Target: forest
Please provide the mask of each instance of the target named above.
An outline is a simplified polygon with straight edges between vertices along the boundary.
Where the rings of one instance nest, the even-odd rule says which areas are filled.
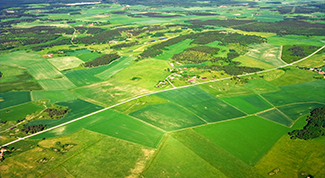
[[[86,67],[94,67],[108,64],[117,59],[121,57],[120,56],[116,54],[105,54],[105,55],[98,57],[95,59],[91,61],[87,62],[83,64],[80,64]]]

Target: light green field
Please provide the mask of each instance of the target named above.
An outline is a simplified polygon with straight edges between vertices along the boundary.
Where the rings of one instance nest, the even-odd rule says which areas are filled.
[[[37,82],[44,88],[42,89],[49,90],[61,90],[68,89],[76,87],[68,78],[64,77],[56,79],[42,79]]]
[[[87,53],[78,55],[77,57],[82,60],[82,61],[87,62],[91,61],[98,57],[102,56],[104,54],[95,53],[97,52],[93,52],[91,53]]]
[[[109,63],[109,68],[104,71],[100,73],[95,75],[95,76],[104,80],[106,80],[108,79],[123,69],[131,65],[134,58],[130,57],[123,56],[123,57],[117,60],[118,61],[113,61],[110,65]]]
[[[25,67],[33,63],[37,62],[41,62],[44,60],[41,56],[40,54],[33,52],[19,51],[15,51],[17,52],[12,52],[8,54],[2,55],[0,57],[0,64],[3,65],[18,66]]]
[[[251,79],[253,80],[249,80],[247,84],[246,84],[242,86],[248,89],[257,94],[273,92],[279,90],[279,88],[270,83],[265,80],[261,79]]]
[[[244,162],[249,165],[255,165],[268,151],[273,145],[282,135],[289,130],[285,127],[271,122],[255,116],[251,116],[245,118],[226,122],[218,123],[196,128],[193,129],[211,141],[243,161]]]
[[[148,168],[144,173],[144,177],[214,177],[227,178],[223,173],[212,166],[203,159],[201,158],[191,150],[175,139],[173,137],[169,136],[162,147],[160,148],[158,153]]]
[[[285,74],[285,71],[281,70],[282,69],[279,69],[275,70],[269,71],[258,75],[260,76],[264,77],[262,78],[269,82],[270,81],[274,80],[280,77]]]
[[[5,109],[0,110],[1,121],[11,121],[24,120],[27,115],[37,111],[40,111],[44,109],[44,107],[40,106],[30,102],[28,102],[20,105]]]
[[[246,113],[251,114],[255,113],[271,108],[272,106],[259,96],[257,95],[242,95],[244,96],[231,97],[225,98],[223,98],[221,99],[227,103],[228,103]]]
[[[293,121],[285,115],[278,110],[277,109],[274,109],[258,114],[258,116],[266,119],[277,123],[288,127],[291,127],[293,123]]]
[[[31,101],[30,91],[22,91],[20,92],[10,92],[0,93],[0,109],[1,109],[13,106],[24,103]]]
[[[140,109],[130,114],[132,116],[140,119],[151,124],[168,131],[180,129],[193,126],[204,124],[206,123],[189,111],[184,108],[172,103],[162,103],[164,104],[160,104],[150,105],[142,109]]]
[[[240,56],[232,60],[235,61],[242,63],[238,66],[256,67],[254,68],[270,69],[275,67],[272,65],[261,61],[253,58],[252,57],[244,56]]]
[[[237,33],[247,35],[254,35],[264,37],[266,38],[277,35],[275,33],[261,32],[249,32],[238,30],[236,30]]]
[[[101,67],[93,68],[89,69],[73,70],[63,72],[64,75],[72,82],[77,86],[81,86],[93,84],[99,82],[103,81],[97,77],[93,76],[98,73],[95,72],[100,72],[101,72],[107,68],[107,66],[99,66]],[[98,68],[98,71],[94,71]]]
[[[47,61],[40,61],[27,66],[26,67],[33,77],[37,80],[44,79],[48,79],[60,77],[63,75],[56,69]]]
[[[321,42],[322,41],[320,40],[325,38],[324,36],[314,36],[308,37],[300,35],[287,35],[283,37],[275,36],[267,37],[268,41],[268,43],[278,45],[291,45],[293,44],[298,45],[302,45],[319,46],[323,46],[325,43]]]
[[[298,63],[297,62],[297,66],[307,67],[311,68],[315,68],[324,66],[325,64],[324,57],[325,59],[325,55],[324,53],[322,54],[318,54],[314,55],[311,57]]]
[[[297,120],[298,118],[311,112],[313,109],[325,106],[325,103],[321,104],[319,103],[304,103],[302,104],[295,104],[279,107],[278,109],[286,115],[291,119],[293,120]]]
[[[54,103],[67,101],[76,99],[76,97],[72,95],[72,94],[65,90],[54,90],[52,91],[33,91],[31,92],[32,100],[34,101],[43,100],[47,100],[51,103]]]
[[[288,135],[284,135],[272,148],[255,166],[256,171],[268,178],[268,173],[275,169],[275,168],[279,168],[280,171],[275,175],[273,177],[285,178],[290,177],[300,177],[301,173],[310,174],[314,177],[324,177],[325,173],[325,155],[324,153],[325,141],[324,137],[322,137],[306,141],[298,139],[292,141]]]
[[[251,178],[257,178],[261,177],[253,168],[242,161],[219,146],[215,144],[192,129],[187,129],[182,131],[172,133],[171,136],[176,139],[192,151],[214,167],[221,171],[225,175],[230,178],[236,178],[240,177]]]
[[[168,60],[169,61],[175,53],[176,54],[183,52],[186,49],[190,47],[190,43],[194,40],[188,39],[187,39],[183,41],[167,47],[168,50],[164,50],[162,54],[154,58],[165,60]]]
[[[72,52],[68,52],[66,53],[70,56],[82,55],[83,54],[91,53],[91,50],[87,49],[80,49],[82,50],[77,50]]]
[[[249,53],[248,51],[245,55],[249,57],[251,57],[264,63],[266,63],[272,65],[276,67],[281,66],[287,64],[280,59],[281,53],[281,48],[280,46],[266,43],[262,44],[260,44],[250,45]]]
[[[70,69],[76,67],[77,67],[81,64],[85,62],[81,60],[76,57],[72,56],[71,57],[67,57],[51,58],[47,60],[59,70],[61,71],[63,70]]]

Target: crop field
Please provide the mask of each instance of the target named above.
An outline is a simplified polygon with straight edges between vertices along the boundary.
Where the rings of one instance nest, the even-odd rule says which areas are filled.
[[[62,74],[56,69],[47,61],[40,61],[27,66],[26,67],[31,74],[36,80],[45,79],[55,78],[62,77]]]
[[[273,92],[279,90],[279,88],[270,83],[265,80],[261,79],[251,79],[253,80],[249,80],[247,84],[246,84],[242,86],[248,89],[257,94]]]
[[[66,53],[70,56],[75,56],[85,54],[91,53],[92,52],[88,49],[80,49],[82,50],[77,50],[72,52],[68,52]]]
[[[222,100],[241,110],[248,114],[252,114],[268,109],[272,107],[272,106],[259,96],[257,95],[243,95],[245,96],[230,97],[226,98],[222,98]]]
[[[71,70],[63,72],[64,75],[73,83],[77,86],[79,87],[81,86],[93,84],[99,82],[103,81],[97,77],[93,76],[96,74],[106,69],[108,67],[106,66],[100,66],[100,67],[88,69],[75,70]]]
[[[12,53],[0,56],[0,64],[3,65],[7,65],[14,66],[19,67],[17,66],[25,67],[32,64],[36,62],[41,62],[45,60],[39,54],[35,52],[17,51],[16,52],[12,52]]]
[[[51,58],[47,60],[59,70],[61,71],[63,70],[70,69],[76,67],[77,67],[81,64],[85,62],[76,57],[72,56],[73,57],[65,57]]]
[[[45,108],[43,107],[30,102],[28,102],[20,105],[5,109],[0,110],[1,121],[3,122],[8,121],[12,121],[23,120],[27,115],[37,111],[43,110]]]
[[[288,131],[288,128],[271,122],[255,116],[250,116],[245,118],[226,122],[218,123],[196,128],[194,130],[202,135],[212,142],[216,144],[249,165],[255,165],[268,151],[277,141],[282,135]]]
[[[136,111],[132,113],[129,114],[132,116],[138,118],[144,121],[168,131],[194,126],[204,124],[205,122],[203,121],[188,110],[175,104],[171,103],[164,103],[162,104],[150,105],[142,109]]]
[[[274,105],[279,106],[287,104],[303,102],[319,102],[324,103],[325,94],[323,89],[322,91],[322,89],[325,84],[325,80],[318,80],[310,82],[284,86],[280,87],[280,90],[276,92],[262,94],[263,97]]]
[[[66,122],[80,117],[90,113],[91,113],[104,108],[93,104],[79,99],[75,99],[77,100],[72,100],[65,102],[60,102],[55,104],[62,106],[65,106],[69,108],[68,114],[63,118],[62,119],[48,120],[36,120],[32,121],[25,125],[37,125],[39,124],[46,125],[49,127],[55,126]]]
[[[42,90],[44,91],[33,91],[31,92],[32,100],[33,101],[43,100],[47,100],[51,103],[63,102],[72,100],[77,99],[77,98],[67,91],[65,90],[58,90],[46,91]]]
[[[190,43],[194,40],[188,39],[185,40],[176,44],[172,45],[166,48],[169,50],[164,50],[163,54],[160,55],[154,58],[159,59],[166,60],[170,60],[174,54],[176,54],[180,53],[186,49],[190,47]]]
[[[104,54],[100,54],[96,52],[91,52],[93,53],[88,53],[80,54],[75,57],[77,57],[81,60],[85,62],[88,62],[93,60],[98,57],[102,56]]]
[[[324,36],[313,36],[309,37],[298,35],[287,35],[283,37],[276,36],[272,36],[267,38],[268,39],[268,43],[272,44],[281,45],[293,45],[291,44],[302,45],[319,46],[323,46],[325,43],[320,40],[325,38]]]
[[[284,106],[279,107],[278,109],[283,113],[289,117],[289,118],[293,120],[297,120],[300,117],[304,115],[309,114],[312,110],[316,108],[323,107],[325,106],[325,103],[321,104],[322,103],[305,103],[301,104],[295,104]]]
[[[13,106],[24,103],[31,101],[30,91],[22,91],[20,92],[10,92],[0,93],[0,109],[1,109]]]
[[[257,68],[268,69],[274,68],[274,66],[265,62],[263,62],[259,60],[243,55],[245,56],[240,56],[234,59],[233,60],[233,61],[237,61],[241,63],[240,66],[255,67]]]
[[[42,89],[49,90],[61,90],[68,89],[76,87],[68,78],[64,77],[60,78],[54,79],[42,79],[37,82],[44,88]]]
[[[324,145],[325,141],[324,137],[322,137],[306,141],[298,139],[293,141],[288,135],[284,135],[260,161],[255,166],[256,171],[265,176],[270,172],[276,168],[278,168],[281,170],[277,173],[276,177],[282,178],[291,177],[296,177],[304,172],[306,175],[310,174],[316,177],[322,177],[325,175],[325,171],[324,166],[325,166]]]
[[[197,132],[192,129],[186,129],[186,130],[174,132],[170,135],[181,143],[214,167],[221,171],[225,175],[230,178],[246,177],[249,178],[258,178],[262,176],[257,173],[253,168],[248,165],[216,144],[215,144]]]
[[[209,177],[219,177],[224,178],[226,177],[223,173],[212,166],[193,152],[191,150],[175,139],[173,137],[169,136],[149,167],[144,173],[144,177],[177,177],[181,175],[185,177],[202,177],[202,175]]]
[[[95,76],[104,80],[106,80],[108,79],[123,69],[131,65],[134,58],[130,57],[123,56],[123,57],[117,60],[118,61],[113,61],[110,65],[109,63],[109,68],[104,71],[100,73],[95,75]]]
[[[281,66],[287,64],[280,59],[281,55],[281,47],[277,45],[270,44],[264,43],[266,44],[259,44],[250,46],[249,52],[245,54],[246,56],[251,57],[265,63],[272,65],[276,67]]]
[[[296,64],[299,66],[312,68],[317,67],[322,67],[324,64],[325,53],[320,53],[322,54],[317,54],[305,60],[298,63]]]
[[[273,109],[259,114],[257,115],[268,120],[273,121],[282,125],[289,127],[291,127],[293,123],[293,121],[285,115],[278,110],[277,109]]]

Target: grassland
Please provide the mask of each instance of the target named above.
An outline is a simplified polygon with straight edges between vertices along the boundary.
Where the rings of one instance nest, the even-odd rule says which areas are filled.
[[[62,77],[62,74],[56,69],[47,61],[39,61],[39,62],[31,64],[27,66],[26,67],[31,74],[36,80],[45,79],[57,78]]]
[[[63,70],[70,69],[76,67],[77,67],[85,61],[83,61],[81,60],[76,57],[72,56],[73,57],[67,57],[51,58],[47,60],[59,70],[61,71]]]
[[[104,54],[100,54],[98,53],[94,52],[92,53],[88,53],[80,54],[75,57],[77,57],[81,60],[85,62],[88,62],[93,60],[98,57],[102,56]]]
[[[281,112],[280,111],[276,109],[274,109],[258,114],[258,116],[266,119],[280,124],[288,127],[292,127],[291,126],[293,123],[293,121]]]
[[[131,65],[134,58],[130,57],[123,56],[123,57],[119,59],[116,61],[114,61],[110,64],[109,65],[110,68],[109,68],[104,71],[100,73],[95,75],[95,76],[104,80],[106,80],[108,79],[123,69]]]
[[[325,53],[321,53],[323,54],[317,54],[305,60],[298,63],[296,64],[299,66],[313,68],[321,67],[325,65],[325,63],[323,59],[325,58]]]
[[[280,89],[276,86],[275,86],[269,82],[265,81],[267,80],[259,79],[250,79],[247,84],[246,84],[242,86],[250,90],[254,93],[258,94],[265,93],[273,92],[278,90]]]
[[[42,89],[49,90],[61,90],[73,88],[77,87],[67,78],[65,77],[61,77],[63,78],[51,79],[44,79],[38,80],[38,83],[44,88]]]
[[[173,137],[169,136],[165,143],[160,149],[160,150],[151,164],[148,168],[143,175],[146,177],[203,177],[201,176],[210,177],[227,177],[223,173],[218,170],[197,155],[191,150],[175,139]]]
[[[80,49],[82,50],[77,50],[72,52],[68,52],[66,53],[70,56],[75,56],[79,55],[92,53],[93,52],[88,49]]]
[[[246,56],[251,57],[262,62],[272,65],[276,67],[281,66],[287,64],[280,59],[281,55],[281,51],[280,46],[266,43],[264,44],[251,45],[248,53],[245,54]]]
[[[22,91],[20,92],[10,92],[0,93],[0,109],[1,109],[13,106],[24,103],[31,101],[30,91]]]
[[[268,39],[268,43],[278,45],[293,45],[291,44],[302,45],[318,46],[322,46],[325,44],[320,40],[325,38],[323,37],[325,36],[313,36],[309,37],[298,35],[287,35],[283,37],[276,36],[272,36],[267,38]]]
[[[27,115],[37,111],[40,111],[44,109],[44,107],[38,105],[31,102],[27,102],[29,103],[26,103],[16,106],[5,109],[0,110],[1,120],[3,122],[8,121],[12,121],[23,120]]]
[[[283,106],[279,107],[278,109],[292,120],[296,120],[300,117],[307,114],[311,111],[316,108],[323,107],[325,104],[324,102],[323,104],[317,103],[305,103],[301,104],[295,104]]]
[[[186,49],[190,47],[190,43],[194,40],[188,39],[187,39],[183,41],[175,44],[168,47],[167,46],[167,50],[164,50],[163,54],[160,55],[154,58],[157,58],[155,59],[170,60],[174,54],[177,54],[182,52]]]
[[[236,57],[238,58],[233,59],[233,61],[237,61],[241,63],[239,66],[256,67],[256,68],[269,69],[274,68],[274,66],[265,62],[263,62],[260,60],[255,59],[251,57],[247,56],[243,55],[245,56]]]
[[[25,67],[32,64],[36,62],[41,62],[45,59],[42,59],[41,55],[37,54],[39,53],[31,52],[21,51],[17,51],[15,52],[14,52],[7,54],[1,56],[1,60],[0,64],[2,65],[6,65],[18,67],[18,66]]]
[[[77,98],[67,91],[65,90],[54,90],[52,91],[33,91],[31,92],[32,100],[34,101],[43,100],[47,100],[51,103],[63,102],[76,99]]]
[[[218,123],[196,128],[194,130],[202,135],[212,142],[216,144],[222,148],[235,156],[240,159],[244,162],[249,165],[255,165],[268,151],[273,145],[282,135],[289,130],[285,127],[260,118],[255,116],[250,116],[245,118],[231,121]]]
[[[105,66],[102,66],[98,67],[89,69],[73,70],[63,72],[64,75],[73,83],[78,87],[92,84],[103,81],[97,77],[94,76],[94,75],[103,71],[108,67]]]

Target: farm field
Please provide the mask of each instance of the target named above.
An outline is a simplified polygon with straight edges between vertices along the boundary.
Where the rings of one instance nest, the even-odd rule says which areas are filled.
[[[27,102],[29,103],[26,103],[16,106],[5,109],[0,110],[1,120],[2,122],[11,121],[23,120],[26,116],[27,115],[37,111],[43,110],[45,108],[42,106],[40,106],[31,102]]]
[[[0,109],[8,108],[9,107],[24,103],[31,101],[30,91],[22,91],[20,92],[12,92],[0,93],[0,98],[1,100],[0,105]]]
[[[325,104],[325,103],[296,103],[298,104],[287,105],[279,107],[278,108],[283,114],[287,115],[290,119],[295,120],[296,120],[300,117],[305,115],[312,111],[313,109],[323,107]]]
[[[246,56],[251,57],[262,62],[269,64],[273,66],[277,67],[287,64],[281,60],[281,46],[269,44],[257,44],[259,45],[254,45],[250,46],[249,52],[245,54]]]
[[[31,74],[36,80],[45,79],[50,79],[62,77],[62,74],[56,69],[47,61],[39,61],[39,62],[26,66],[26,67]]]
[[[25,67],[34,63],[44,61],[41,56],[37,53],[33,52],[20,51],[16,51],[9,54],[2,55],[1,58],[0,64],[2,65],[6,65],[18,67]]]
[[[167,48],[167,50],[164,50],[163,54],[160,55],[154,58],[158,59],[167,60],[169,61],[175,53],[176,54],[180,53],[185,49],[190,47],[190,43],[194,40],[186,39],[188,40],[185,40],[176,44],[172,45]]]
[[[96,58],[101,56],[104,54],[94,53],[84,53],[82,54],[78,54],[77,57],[81,60],[85,62],[87,62],[91,61]]]
[[[131,65],[132,63],[133,58],[129,57],[127,57],[123,56],[122,58],[118,59],[119,60],[112,62],[109,66],[111,67],[104,71],[95,75],[95,76],[104,80],[106,80],[113,76],[113,75],[117,73],[123,69]]]
[[[67,78],[65,77],[61,77],[63,78],[51,79],[44,79],[38,80],[38,83],[44,88],[42,89],[49,90],[61,90],[73,88],[77,87]]]
[[[78,66],[84,62],[76,57],[60,57],[58,58],[52,58],[47,60],[60,71],[73,68]]]
[[[43,100],[47,100],[51,103],[63,102],[72,100],[77,99],[77,98],[67,91],[65,90],[53,90],[49,91],[33,91],[31,92],[32,100],[33,101]]]
[[[274,68],[274,66],[265,62],[263,62],[260,60],[255,59],[250,56],[251,57],[247,56],[243,55],[245,56],[240,56],[234,59],[234,61],[237,61],[241,63],[240,66],[256,67],[265,69],[269,69]]]
[[[289,127],[291,127],[293,123],[293,121],[281,112],[280,111],[276,109],[274,109],[258,114],[258,116],[264,118],[268,120],[273,121],[279,124]]]

